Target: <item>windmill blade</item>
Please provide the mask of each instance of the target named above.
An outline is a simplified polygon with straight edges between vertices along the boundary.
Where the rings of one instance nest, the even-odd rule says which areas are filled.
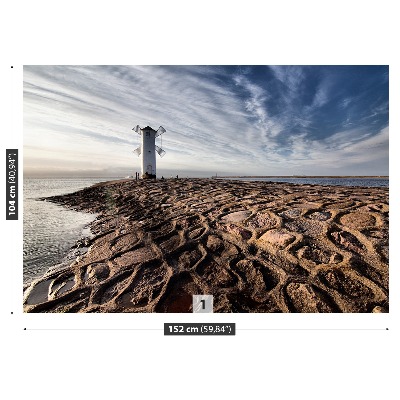
[[[134,153],[138,156],[140,156],[141,152],[141,146],[140,146],[134,150],[133,153]]]
[[[136,133],[141,134],[141,130],[139,125],[138,125],[131,130],[134,130]]]
[[[157,153],[161,156],[159,157],[163,157],[166,153],[163,149],[156,145],[155,146]]]
[[[157,131],[155,137],[157,137],[161,135],[167,131],[161,126],[160,126]]]

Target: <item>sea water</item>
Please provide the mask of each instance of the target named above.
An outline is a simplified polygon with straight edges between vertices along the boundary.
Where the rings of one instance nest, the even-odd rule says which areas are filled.
[[[23,277],[25,286],[48,271],[50,267],[67,263],[74,257],[74,253],[69,251],[80,237],[90,236],[90,231],[86,226],[97,217],[93,214],[73,211],[62,206],[47,201],[39,200],[39,198],[75,192],[99,182],[112,179],[90,178],[71,179],[64,178],[60,179],[24,179],[23,190]]]
[[[325,177],[313,178],[302,177],[284,178],[279,177],[275,178],[271,178],[267,177],[266,178],[256,177],[249,178],[243,177],[236,178],[229,178],[229,179],[249,181],[281,182],[285,183],[302,184],[312,184],[330,186],[345,186],[368,187],[389,187],[389,179],[385,178],[356,177],[336,178]]]

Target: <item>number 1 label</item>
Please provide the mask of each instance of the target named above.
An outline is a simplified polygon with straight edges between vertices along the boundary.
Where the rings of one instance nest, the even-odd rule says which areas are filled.
[[[211,295],[193,295],[193,313],[212,313],[213,311],[213,296]]]

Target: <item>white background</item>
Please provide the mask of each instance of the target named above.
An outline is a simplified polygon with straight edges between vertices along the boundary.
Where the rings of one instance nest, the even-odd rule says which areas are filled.
[[[2,55],[0,93],[2,116],[1,148],[19,148],[19,176],[20,220],[2,222],[1,258],[2,262],[1,307],[2,330],[1,353],[4,384],[0,388],[2,398],[58,399],[83,398],[107,399],[126,398],[216,399],[221,398],[396,399],[399,392],[395,385],[395,370],[399,360],[398,345],[399,281],[397,244],[399,185],[396,171],[399,119],[399,61],[395,38],[400,32],[393,1],[254,1],[123,1],[36,1],[10,1],[2,5],[1,26]],[[85,315],[22,314],[22,188],[23,151],[22,84],[24,64],[218,64],[290,64],[369,64],[390,65],[390,314],[304,315],[287,314],[215,315],[141,314]],[[163,337],[163,322],[237,322],[237,334],[233,337]],[[5,199],[5,183],[1,196]]]

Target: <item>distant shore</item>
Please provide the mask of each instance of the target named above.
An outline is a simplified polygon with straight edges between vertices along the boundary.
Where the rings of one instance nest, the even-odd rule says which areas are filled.
[[[213,294],[215,312],[387,312],[389,308],[388,297],[388,225],[389,215],[388,188],[334,187],[318,185],[197,178],[193,179],[138,180],[128,179],[100,183],[75,193],[46,199],[72,209],[100,214],[91,225],[93,236],[85,245],[90,249],[65,269],[47,274],[30,286],[24,293],[24,312],[192,312],[192,294]]]

